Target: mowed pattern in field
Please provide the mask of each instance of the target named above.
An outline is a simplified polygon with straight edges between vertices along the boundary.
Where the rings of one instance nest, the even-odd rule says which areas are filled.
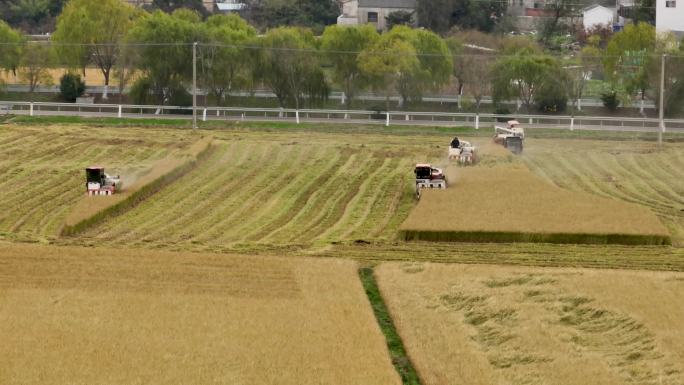
[[[286,135],[274,135],[269,138],[263,135],[244,135],[215,140],[215,149],[209,157],[190,173],[123,216],[115,218],[83,235],[96,243],[109,241],[144,247],[168,247],[217,251],[279,247],[299,248],[345,240],[394,238],[397,228],[413,205],[412,188],[412,166],[417,151],[430,152],[427,148],[399,149],[384,145],[362,144],[358,141],[344,144],[344,139],[315,134],[295,140]]]
[[[153,162],[191,143],[187,135],[180,131],[161,130],[103,129],[91,127],[48,127],[2,126],[0,130],[0,189],[3,197],[0,201],[0,235],[22,238],[48,238],[56,236],[68,212],[84,195],[84,168],[91,165],[105,166],[107,171],[121,174],[125,184],[130,183]]]
[[[523,158],[532,170],[560,187],[570,190],[588,192],[601,196],[643,205],[659,216],[670,231],[674,245],[684,246],[684,147],[681,143],[665,144],[664,149],[658,149],[654,143],[623,141],[545,140],[528,140]]]
[[[24,245],[0,244],[0,383],[5,384],[277,384],[376,384],[399,385],[401,381],[391,363],[384,340],[357,276],[357,265],[351,261],[201,254]]]
[[[456,384],[555,384],[560,385],[607,384],[674,385],[684,383],[684,308],[679,306],[684,290],[684,273],[675,273],[510,267],[408,263],[384,263],[376,269],[379,286],[412,361],[426,385]]]

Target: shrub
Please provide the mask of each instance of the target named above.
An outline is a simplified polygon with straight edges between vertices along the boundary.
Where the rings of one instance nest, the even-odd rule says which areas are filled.
[[[152,88],[152,81],[147,77],[141,77],[134,82],[130,89],[129,94],[134,104],[143,105],[149,104],[153,104],[153,96],[151,92]]]
[[[601,95],[601,99],[603,103],[604,107],[605,107],[611,111],[616,111],[620,103],[620,99],[618,93],[618,91],[614,89],[610,89],[602,92]]]
[[[61,77],[60,82],[60,92],[63,99],[68,102],[75,102],[77,98],[81,96],[85,92],[86,86],[85,82],[81,79],[80,75],[71,73],[67,73]]]
[[[536,95],[537,103],[539,110],[543,112],[554,113],[564,112],[566,110],[568,99],[567,93],[563,87],[559,87],[555,84],[552,84],[539,90],[538,94]]]

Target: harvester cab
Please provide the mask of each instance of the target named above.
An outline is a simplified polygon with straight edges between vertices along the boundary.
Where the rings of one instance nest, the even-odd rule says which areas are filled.
[[[523,149],[523,142],[525,137],[524,130],[516,120],[511,120],[507,122],[507,126],[495,126],[495,131],[494,142],[502,145],[512,152],[516,154],[522,153]]]
[[[438,168],[434,168],[429,164],[416,164],[414,172],[416,177],[416,194],[419,199],[422,188],[429,188],[446,189],[446,180],[442,170]]]
[[[456,160],[463,165],[472,164],[476,162],[476,147],[467,141],[461,140],[457,137],[454,137],[451,142],[449,148],[448,156],[450,160]]]
[[[94,195],[112,195],[116,192],[121,190],[122,184],[118,175],[116,176],[106,174],[103,167],[94,166],[86,168],[86,186],[87,194],[91,196]]]

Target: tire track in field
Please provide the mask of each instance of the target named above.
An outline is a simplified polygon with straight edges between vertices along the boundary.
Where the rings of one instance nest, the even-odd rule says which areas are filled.
[[[287,151],[276,152],[274,160],[272,155],[279,146],[274,144],[267,147],[263,146],[262,155],[251,162],[248,174],[239,176],[239,186],[226,197],[215,196],[213,200],[217,202],[212,213],[201,217],[185,228],[183,232],[183,240],[192,240],[196,242],[202,242],[215,237],[227,228],[221,226],[224,220],[240,209],[255,193],[265,186],[280,173],[280,167],[285,164],[292,148]],[[260,166],[264,164],[270,164],[265,170]]]
[[[277,190],[285,180],[292,178],[297,173],[289,163],[293,161],[297,164],[306,154],[300,146],[289,146],[279,152],[276,147],[277,154],[275,160],[267,167],[268,171],[260,173],[257,183],[251,184],[240,184],[237,189],[239,193],[230,194],[228,200],[222,202],[227,202],[230,208],[223,210],[221,214],[216,217],[207,231],[198,234],[189,239],[196,242],[217,244],[230,242],[235,240],[235,233],[239,234],[240,226],[244,226],[250,217],[259,217],[258,206]],[[215,196],[216,201],[222,201],[221,196]],[[259,170],[259,166],[253,165],[254,170]],[[269,156],[268,151],[265,157]],[[259,164],[263,164],[260,159]]]
[[[343,175],[339,185],[338,185],[332,199],[325,199],[326,205],[321,208],[319,216],[312,221],[302,230],[294,234],[296,236],[290,239],[296,242],[302,242],[311,241],[321,237],[325,230],[335,224],[344,213],[348,207],[350,202],[359,191],[363,183],[365,183],[382,162],[379,158],[366,156],[354,172]]]
[[[290,164],[285,164],[285,169],[278,178],[273,180],[267,187],[257,193],[238,210],[233,213],[230,218],[226,218],[219,227],[226,230],[216,238],[219,243],[228,242],[244,241],[246,234],[258,227],[260,222],[265,218],[269,218],[274,214],[269,209],[272,205],[273,200],[279,198],[279,192],[290,182],[296,180],[301,174],[300,170],[304,167],[307,167],[315,162],[320,154],[318,150],[310,151],[299,146],[297,158],[291,158]]]
[[[369,176],[359,188],[359,191],[349,203],[339,220],[327,230],[321,234],[320,238],[329,239],[346,239],[354,231],[368,220],[372,209],[376,201],[384,197],[382,187],[386,186],[388,180],[392,170],[396,169],[399,162],[397,158],[385,158],[381,165]],[[381,184],[376,182],[381,180]]]
[[[311,196],[316,192],[320,185],[327,183],[332,178],[336,171],[347,163],[351,157],[351,153],[342,153],[336,150],[332,156],[321,173],[313,173],[308,183],[304,184],[303,186],[298,184],[292,185],[293,192],[291,196],[291,204],[284,205],[287,209],[285,212],[275,215],[273,220],[257,232],[246,236],[245,239],[262,243],[269,243],[271,238],[279,233],[299,215],[307,204]]]
[[[626,184],[626,188],[629,188],[634,198],[654,208],[661,206],[664,201],[660,199],[656,190],[647,184],[645,185],[635,177],[639,172],[640,170],[628,168],[624,159],[620,160],[613,156],[611,156],[608,161],[614,166],[610,168],[611,171],[615,171]],[[588,159],[593,160],[591,156]]]
[[[212,152],[209,158],[200,164],[198,168],[187,174],[173,184],[158,193],[154,199],[145,201],[138,207],[124,217],[114,218],[106,223],[94,233],[107,238],[121,237],[125,240],[139,238],[138,234],[150,237],[184,220],[197,206],[198,197],[204,197],[207,193],[220,187],[221,177],[225,172],[224,167],[236,154],[240,157],[234,161],[240,166],[245,162],[248,155],[247,150],[236,153],[226,146],[225,152],[221,152],[223,145],[216,150]],[[206,199],[200,203],[201,206],[206,205]],[[204,183],[208,179],[211,183]]]
[[[208,186],[203,183],[207,178],[208,172],[213,182],[220,182],[220,176],[224,173],[222,159],[232,159],[234,152],[230,151],[223,153],[219,151],[213,151],[208,159],[200,164],[200,169],[189,173],[175,183],[163,190],[151,200],[147,200],[126,215],[115,218],[105,223],[98,229],[94,233],[97,238],[115,239],[126,242],[133,242],[145,239],[152,234],[161,230],[158,226],[166,227],[182,221],[191,212],[183,210],[198,199],[196,193],[201,195]],[[241,165],[248,157],[248,151],[244,151],[238,161]],[[180,195],[183,198],[179,201],[175,198]],[[214,161],[214,157],[220,157],[219,161]],[[198,191],[197,186],[202,186]]]
[[[392,238],[396,237],[398,227],[406,218],[414,205],[414,200],[413,182],[413,177],[409,178],[405,172],[397,172],[397,182],[394,183],[394,193],[387,209],[378,211],[384,214],[384,218],[371,230],[370,234],[375,237],[379,237]],[[409,168],[408,161],[404,167]]]
[[[338,180],[340,174],[345,172],[354,165],[358,157],[358,153],[347,153],[346,161],[334,170],[326,181],[320,184],[308,194],[307,200],[298,211],[290,220],[274,233],[268,236],[270,243],[283,244],[290,243],[293,233],[297,233],[302,226],[306,226],[329,197],[329,192],[337,190]]]

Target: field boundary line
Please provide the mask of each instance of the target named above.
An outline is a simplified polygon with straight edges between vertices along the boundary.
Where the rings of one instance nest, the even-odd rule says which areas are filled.
[[[189,150],[189,159],[182,161],[179,159],[175,159],[179,164],[168,171],[163,173],[147,183],[142,184],[136,189],[119,200],[112,200],[96,211],[91,214],[84,217],[78,218],[72,221],[68,217],[60,232],[60,236],[71,236],[76,235],[90,228],[95,226],[110,217],[117,216],[136,206],[141,202],[194,169],[200,162],[207,158],[210,152],[214,147],[212,144],[213,138],[210,136],[199,140],[192,145]],[[154,174],[154,167],[151,173]],[[78,206],[73,210],[78,210]]]
[[[403,342],[397,331],[392,318],[381,294],[374,273],[373,267],[360,267],[358,270],[359,277],[371,306],[377,322],[385,338],[392,362],[399,375],[404,385],[422,385],[417,372],[406,352]]]

